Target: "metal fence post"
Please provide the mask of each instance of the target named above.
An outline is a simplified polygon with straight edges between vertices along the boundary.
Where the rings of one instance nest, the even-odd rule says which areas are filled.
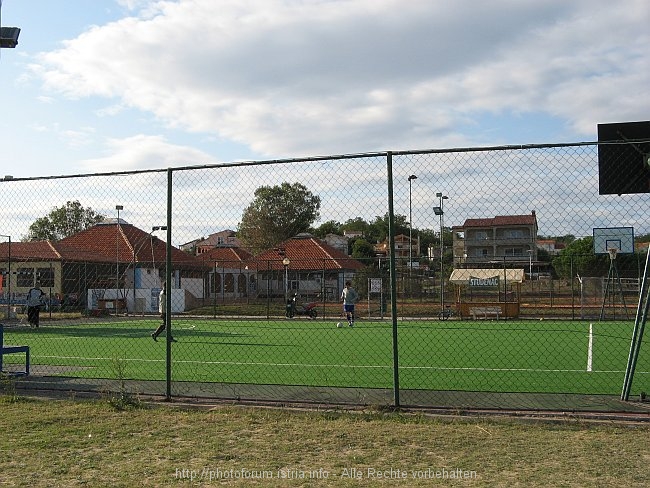
[[[172,337],[171,319],[172,309],[171,302],[173,288],[172,283],[172,248],[171,244],[172,236],[172,189],[173,173],[171,168],[167,169],[167,207],[166,262],[166,285],[167,291],[165,295],[166,302],[165,307],[166,312],[165,316],[166,328],[166,399],[171,401],[172,361]]]
[[[392,323],[393,369],[394,407],[399,408],[400,404],[399,370],[398,351],[397,307],[396,284],[395,243],[393,196],[392,152],[387,152],[387,171],[388,193],[389,230],[390,276],[391,303]]]

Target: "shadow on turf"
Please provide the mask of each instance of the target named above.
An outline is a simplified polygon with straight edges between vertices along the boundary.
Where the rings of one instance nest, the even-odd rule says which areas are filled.
[[[151,340],[151,334],[155,329],[155,327],[148,329],[133,327],[95,327],[84,328],[80,327],[42,326],[37,329],[25,328],[20,332],[31,332],[35,334],[43,334],[73,337],[102,338],[100,337],[113,338],[144,338]],[[192,329],[191,331],[182,329],[177,329],[172,327],[175,336],[179,338],[187,335],[187,337],[197,337],[195,336],[216,338],[223,337],[248,337],[252,336],[251,334],[211,331],[207,331]]]
[[[41,327],[38,329],[24,329],[27,331],[32,331],[37,334],[42,333],[53,334],[61,336],[76,337],[84,337],[89,339],[110,338],[124,338],[135,339],[140,338],[151,341],[151,333],[154,329],[148,329],[129,327],[96,327],[88,328],[48,327]],[[294,347],[294,344],[278,344],[247,342],[226,342],[211,340],[210,339],[228,338],[231,339],[235,338],[254,337],[254,334],[248,334],[227,332],[179,329],[172,329],[178,342],[185,344],[194,344],[244,346],[287,347]],[[165,343],[164,336],[159,338],[159,342]],[[200,340],[203,338],[207,340]]]

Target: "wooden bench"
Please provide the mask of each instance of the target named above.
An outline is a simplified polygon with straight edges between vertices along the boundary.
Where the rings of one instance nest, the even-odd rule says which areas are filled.
[[[4,373],[3,366],[3,358],[4,354],[25,353],[25,370],[16,372],[6,372],[11,375],[28,376],[30,372],[30,353],[29,346],[25,345],[4,345],[4,325],[0,323],[0,373]]]
[[[481,316],[486,319],[490,316],[496,316],[497,321],[501,312],[501,308],[497,306],[486,306],[484,307],[470,307],[470,313],[472,316],[473,320],[477,320],[477,316]]]

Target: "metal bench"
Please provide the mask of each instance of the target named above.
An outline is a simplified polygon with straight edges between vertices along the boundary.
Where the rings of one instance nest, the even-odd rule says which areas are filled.
[[[21,376],[28,376],[30,372],[30,353],[29,346],[25,345],[4,345],[4,325],[0,323],[0,372],[14,376],[16,375]],[[24,371],[10,372],[5,372],[3,368],[3,356],[6,354],[13,354],[16,353],[25,353],[25,367]]]
[[[477,316],[481,316],[486,319],[490,316],[496,316],[497,321],[499,319],[499,315],[502,313],[500,307],[490,306],[484,307],[470,307],[470,313],[475,321]]]

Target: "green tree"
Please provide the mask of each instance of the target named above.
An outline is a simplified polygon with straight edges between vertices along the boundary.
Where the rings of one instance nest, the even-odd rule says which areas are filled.
[[[238,230],[238,236],[242,243],[255,254],[275,246],[281,242],[300,233],[307,232],[315,221],[319,219],[321,200],[319,196],[314,195],[301,183],[292,184],[285,182],[278,186],[263,186],[256,189],[253,202],[244,210]]]
[[[557,256],[552,259],[552,264],[557,275],[562,278],[567,278],[571,277],[571,273],[577,271],[591,268],[597,265],[600,261],[593,251],[593,237],[585,237],[573,241]]]
[[[389,229],[389,214],[387,213],[382,217],[378,216],[370,223],[369,228],[368,238],[375,242],[383,242],[388,237]],[[396,236],[400,234],[409,235],[409,221],[405,215],[395,214],[394,217],[394,235]]]
[[[417,240],[418,235],[420,239],[420,243],[419,256],[428,256],[430,247],[437,249],[439,249],[440,243],[439,235],[434,230],[428,229],[421,229],[423,230],[413,229],[413,239]]]
[[[340,229],[342,224],[333,220],[330,220],[323,223],[319,226],[313,229],[312,228],[312,232],[316,237],[323,238],[330,234],[334,234],[341,235],[342,233]]]
[[[364,220],[362,217],[357,217],[353,219],[349,219],[339,227],[342,234],[346,231],[350,231],[361,232],[364,237],[368,234],[369,227],[369,223]]]
[[[374,258],[374,246],[370,243],[364,239],[358,238],[360,239],[356,239],[352,247],[352,251],[351,255],[353,258],[361,260],[366,263],[369,263],[372,258]]]
[[[97,213],[89,207],[85,209],[78,200],[66,202],[63,206],[53,209],[47,216],[39,218],[30,225],[27,236],[23,239],[24,241],[45,240],[51,240],[56,241],[86,229],[104,220],[105,216]]]

